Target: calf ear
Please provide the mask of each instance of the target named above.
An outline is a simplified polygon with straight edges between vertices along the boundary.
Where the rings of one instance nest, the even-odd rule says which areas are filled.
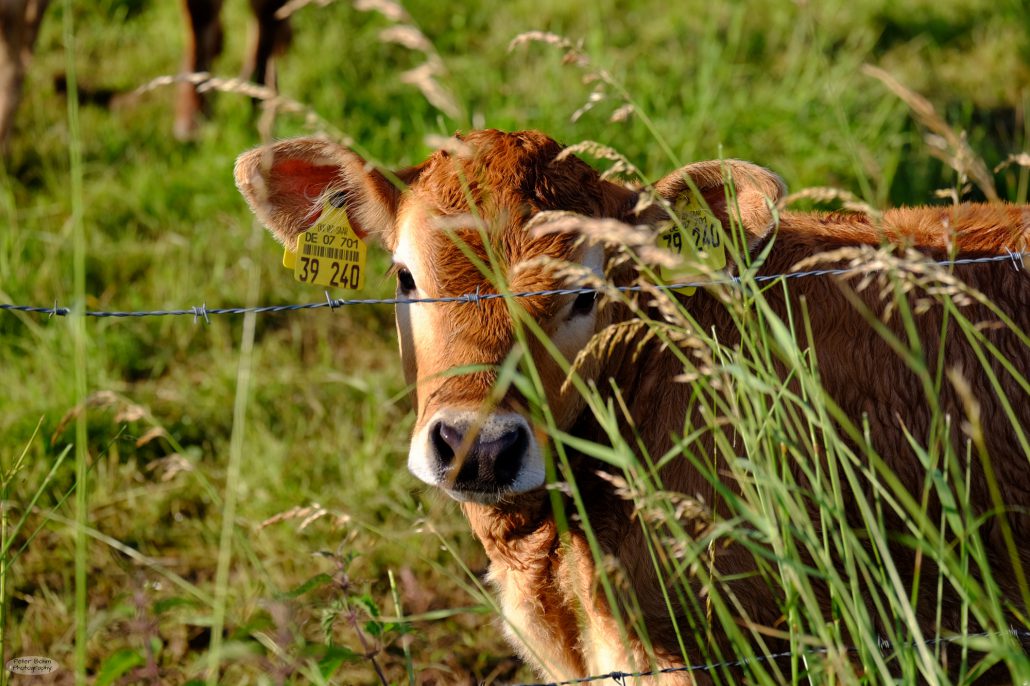
[[[349,149],[325,139],[310,137],[280,141],[248,151],[238,158],[234,170],[236,185],[261,222],[286,246],[293,247],[297,235],[308,229],[318,219],[326,198],[341,195],[350,224],[359,236],[372,236],[388,245],[392,243],[396,213],[400,192],[387,177]]]
[[[717,160],[691,164],[661,179],[655,186],[655,190],[673,206],[682,198],[690,199],[693,193],[691,183],[704,199],[713,215],[720,221],[727,232],[731,229],[730,216],[738,216],[747,237],[749,249],[753,247],[772,230],[774,220],[770,206],[775,204],[786,192],[786,186],[780,177],[771,171],[748,162],[737,160]],[[658,210],[660,217],[647,217],[652,221],[666,218],[664,211]],[[732,183],[732,189],[726,187],[728,183]]]

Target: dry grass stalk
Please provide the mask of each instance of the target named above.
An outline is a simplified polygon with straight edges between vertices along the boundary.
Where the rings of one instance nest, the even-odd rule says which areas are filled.
[[[173,75],[165,75],[157,77],[137,88],[133,93],[142,94],[163,87],[180,83],[189,83],[195,85],[200,92],[211,90],[241,94],[256,99],[267,101],[279,97],[274,89],[240,79],[224,79],[213,77],[209,72],[192,72]]]
[[[434,48],[425,35],[416,27],[409,24],[398,24],[382,30],[379,34],[380,42],[396,44],[411,50],[422,52],[428,54],[434,53]]]
[[[621,123],[627,121],[635,113],[635,106],[629,103],[627,103],[620,107],[610,116],[609,121],[612,123]]]
[[[584,265],[548,256],[543,255],[517,263],[512,273],[512,279],[523,273],[546,275],[564,284],[568,288],[592,288],[603,291],[607,285],[602,277]]]
[[[258,528],[265,528],[276,523],[300,520],[298,530],[303,530],[316,521],[329,516],[332,529],[340,529],[350,521],[350,516],[344,513],[335,513],[316,502],[308,506],[296,506],[273,516],[261,522]]]
[[[314,4],[320,7],[325,7],[336,1],[334,0],[290,0],[275,12],[275,18],[281,21],[287,19],[295,13],[306,6]]]
[[[406,22],[410,22],[411,18],[402,5],[391,0],[354,0],[353,4],[356,9],[364,12],[373,11],[378,12],[391,21],[397,23]]]
[[[454,215],[444,215],[433,217],[430,221],[431,227],[447,232],[452,232],[463,229],[474,229],[478,231],[488,231],[490,226],[480,217],[475,216],[469,213],[463,213]]]
[[[598,357],[606,357],[616,347],[636,339],[638,344],[630,358],[634,361],[644,343],[655,335],[654,330],[644,321],[640,319],[632,319],[610,325],[593,335],[585,347],[578,352],[571,365],[561,388],[561,393],[567,392],[571,386],[572,379],[587,362]]]
[[[225,78],[215,77],[205,71],[172,75],[165,75],[157,77],[137,88],[133,94],[141,94],[179,83],[189,83],[196,86],[198,93],[213,91],[238,94],[262,101],[263,107],[279,112],[302,115],[308,128],[329,132],[345,145],[352,145],[352,139],[346,136],[311,108],[297,101],[278,94],[274,89],[238,78]]]
[[[570,146],[561,151],[555,161],[561,161],[572,155],[586,154],[598,159],[609,160],[615,162],[612,166],[601,174],[601,179],[608,179],[614,176],[630,175],[642,177],[640,170],[623,155],[613,148],[595,141],[585,140]]]
[[[135,447],[138,448],[160,438],[164,438],[168,436],[168,432],[161,426],[154,426],[149,429],[135,441]],[[121,421],[116,415],[115,420],[116,422]]]
[[[599,83],[594,88],[588,97],[587,101],[583,105],[573,112],[570,118],[571,122],[577,122],[585,114],[593,109],[597,105],[607,99],[608,95],[603,84]]]
[[[968,193],[971,188],[969,184],[965,184],[961,189],[951,188],[938,189],[934,191],[934,196],[938,198],[947,199],[951,200],[953,205],[958,205],[962,202],[961,198],[964,194]]]
[[[1012,154],[1004,161],[998,164],[994,169],[994,173],[997,173],[1003,169],[1013,165],[1030,168],[1030,153],[1023,152],[1025,153]]]
[[[981,406],[968,380],[959,366],[952,366],[946,372],[947,376],[963,406],[965,416],[960,426],[964,434],[974,441],[977,447],[981,447],[983,443],[982,417]]]
[[[173,453],[162,458],[150,461],[145,467],[146,471],[157,474],[161,482],[169,482],[180,474],[194,472],[194,465],[186,458],[178,453]]]
[[[644,294],[651,296],[647,306],[656,308],[661,318],[659,322],[652,322],[652,325],[661,328],[660,324],[664,322],[674,327],[666,331],[667,338],[680,344],[695,341],[690,333],[693,328],[673,290],[665,288],[644,279],[640,279],[638,284]],[[695,280],[700,281],[707,280],[708,276],[700,276]],[[637,316],[645,316],[645,312],[639,312]]]
[[[543,211],[535,215],[526,225],[526,230],[535,232],[537,236],[553,233],[577,233],[583,235],[590,243],[603,243],[620,245],[630,247],[640,247],[654,244],[656,234],[652,227],[645,225],[631,225],[612,218],[594,218],[568,211]]]
[[[634,515],[640,517],[655,527],[676,523],[680,525],[690,524],[689,534],[696,538],[704,537],[714,519],[711,511],[702,498],[671,491],[655,491],[640,501],[636,502]]]
[[[885,304],[882,315],[883,322],[889,321],[897,307],[897,287],[906,296],[911,296],[913,310],[917,315],[925,313],[945,299],[949,299],[959,307],[968,306],[975,301],[984,302],[985,297],[956,276],[948,265],[942,265],[912,248],[899,255],[891,248],[874,248],[869,245],[837,249],[809,257],[794,265],[794,269],[801,270],[834,264],[853,271],[841,278],[856,282],[855,291],[861,292],[873,286],[877,287],[877,297]]]
[[[85,409],[104,410],[116,409],[113,420],[117,423],[127,423],[141,420],[149,416],[147,409],[111,391],[102,390],[93,393],[86,398],[85,402],[77,405],[66,412],[59,421],[51,437],[51,444],[55,445],[70,423],[78,417]]]
[[[653,205],[658,204],[671,216],[672,212],[672,207],[668,200],[658,194],[656,190],[652,187],[648,187],[640,190],[637,200],[631,212],[632,215],[636,216],[641,214]]]
[[[633,517],[639,517],[652,526],[667,525],[674,522],[678,524],[692,523],[691,534],[699,538],[714,522],[714,516],[702,497],[697,497],[678,492],[655,490],[649,486],[636,487],[630,484],[623,476],[600,471],[596,474],[602,479],[612,484],[615,493],[619,498],[634,503]]]
[[[118,423],[135,422],[146,418],[148,415],[146,408],[137,404],[126,401],[124,405],[122,405],[114,417],[114,421]],[[150,431],[158,430],[163,431],[160,427],[153,427]],[[142,445],[138,440],[137,446]]]
[[[457,138],[452,136],[443,136],[435,134],[429,134],[424,137],[424,142],[426,146],[434,150],[440,150],[460,158],[470,158],[474,157],[475,149]]]
[[[791,205],[801,200],[810,200],[820,203],[825,203],[835,201],[841,201],[842,206],[850,211],[866,214],[878,220],[882,217],[882,213],[878,210],[857,198],[854,194],[846,190],[832,187],[810,187],[788,195],[780,199],[776,205],[778,210],[785,210]]]
[[[541,43],[554,46],[564,51],[564,61],[582,67],[589,65],[589,60],[583,51],[582,41],[574,42],[568,38],[555,33],[540,31],[530,31],[519,34],[512,39],[508,47],[509,52],[520,46],[531,43]]]
[[[957,132],[946,123],[927,99],[909,89],[883,69],[867,64],[862,67],[862,72],[879,80],[892,92],[908,105],[916,119],[932,133],[925,138],[932,154],[946,163],[958,172],[962,178],[969,178],[979,187],[990,202],[999,201],[993,180],[984,161],[969,146],[964,132]]]
[[[428,38],[415,24],[412,18],[400,4],[391,0],[354,0],[354,7],[360,11],[376,11],[395,25],[382,30],[379,34],[380,41],[401,46],[424,55],[426,59],[422,64],[401,74],[400,78],[403,83],[416,87],[431,105],[450,117],[457,119],[461,117],[461,110],[456,99],[450,91],[440,83],[439,78],[448,74],[443,61]]]
[[[573,41],[558,34],[540,31],[530,31],[517,35],[509,44],[509,51],[528,43],[540,43],[556,47],[563,51],[562,62],[584,70],[583,80],[585,84],[596,83],[586,103],[575,111],[570,119],[574,122],[602,102],[609,98],[608,87],[615,91],[616,97],[624,102],[610,116],[610,122],[625,121],[635,110],[626,91],[606,69],[596,67],[584,52],[582,41]]]
[[[436,79],[446,73],[442,66],[442,62],[431,59],[421,65],[402,73],[400,78],[403,83],[415,86],[432,105],[452,118],[459,118],[461,113],[456,101],[451,93]]]

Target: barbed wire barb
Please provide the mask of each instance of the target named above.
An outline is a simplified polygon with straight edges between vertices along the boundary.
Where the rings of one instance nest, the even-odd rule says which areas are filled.
[[[481,308],[482,299],[481,292],[481,286],[477,285],[475,292],[466,294],[467,301],[473,303],[478,307],[476,308]]]
[[[1014,269],[1018,272],[1024,269],[1024,253],[1020,252],[1013,252],[1006,246],[1004,249],[1011,261]]]
[[[194,317],[194,324],[196,324],[198,320],[198,317],[202,316],[207,324],[210,324],[210,320],[207,312],[206,303],[203,303],[199,308],[195,306],[192,308]]]

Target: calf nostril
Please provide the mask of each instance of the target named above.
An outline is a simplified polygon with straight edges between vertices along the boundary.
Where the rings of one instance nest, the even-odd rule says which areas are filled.
[[[523,436],[523,431],[522,427],[518,426],[513,429],[507,431],[492,441],[482,441],[482,448],[483,450],[499,457],[511,449]]]
[[[489,454],[493,457],[493,477],[496,483],[502,486],[509,485],[514,482],[522,466],[524,456],[528,447],[528,434],[524,426],[516,426],[487,445],[481,447],[483,452]]]
[[[464,439],[464,432],[454,426],[441,421],[436,423],[432,428],[430,433],[433,444],[439,460],[439,466],[446,467],[450,466]]]

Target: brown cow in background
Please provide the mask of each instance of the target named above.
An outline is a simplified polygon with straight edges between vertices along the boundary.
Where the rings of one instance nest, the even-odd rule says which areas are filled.
[[[6,153],[9,133],[13,125],[14,117],[20,103],[24,79],[32,57],[32,53],[43,15],[49,0],[0,0],[0,157]]]
[[[276,79],[274,59],[286,49],[292,36],[288,18],[277,18],[277,12],[286,4],[286,0],[248,0],[255,19],[243,68],[243,78],[276,89]],[[182,0],[182,6],[187,29],[187,42],[182,69],[183,73],[208,72],[223,46],[223,28],[220,16],[224,0]],[[205,94],[199,93],[193,84],[181,83],[177,94],[174,134],[178,140],[189,140],[195,135],[201,115],[209,115],[209,106]]]
[[[569,458],[600,553],[622,573],[614,608],[600,588],[598,561],[583,523],[574,518],[563,535],[545,487],[545,448],[550,440],[515,387],[497,392],[497,372],[516,346],[515,324],[503,298],[478,303],[399,304],[395,312],[405,373],[414,390],[416,421],[407,462],[414,475],[458,499],[491,561],[490,573],[513,644],[549,679],[576,679],[598,674],[701,663],[713,647],[724,656],[732,648],[724,632],[705,612],[705,585],[691,577],[694,599],[674,598],[649,557],[652,542],[617,487],[619,470],[581,454]],[[553,209],[654,228],[669,218],[660,205],[641,203],[643,191],[608,181],[542,133],[483,131],[467,134],[416,167],[385,174],[345,147],[316,137],[284,141],[243,154],[236,164],[236,183],[257,215],[287,247],[314,222],[326,197],[343,198],[350,225],[393,252],[398,300],[497,292],[470,257],[494,253],[512,292],[563,288],[569,278],[540,267],[540,257],[571,261],[599,274],[620,251],[579,241],[574,234],[528,230],[527,223],[538,213]],[[964,401],[972,398],[983,430],[971,458],[968,495],[972,511],[986,518],[981,534],[1001,597],[1024,614],[1016,575],[999,534],[1004,518],[1018,547],[1016,564],[1030,570],[1030,465],[1013,426],[1030,427],[1025,375],[1030,368],[1030,349],[1015,331],[1030,332],[1030,274],[996,264],[955,266],[952,275],[987,296],[962,308],[966,318],[983,326],[984,345],[1001,352],[1012,367],[989,355],[982,365],[967,338],[955,331],[941,341],[945,309],[934,305],[914,319],[927,360],[943,357],[948,370],[958,370],[967,385],[944,383],[936,402],[954,424],[950,437],[959,456],[967,453],[958,425],[971,411]],[[724,173],[731,174],[747,248],[753,256],[770,247],[759,273],[780,275],[812,255],[852,246],[909,245],[936,259],[1030,251],[1030,206],[974,205],[889,210],[876,220],[867,215],[782,212],[775,221],[770,207],[785,191],[777,175],[744,161],[694,163],[663,178],[654,189],[672,207],[691,198],[693,184],[727,232],[730,228]],[[770,287],[763,296],[782,321],[806,310],[810,326],[798,333],[818,357],[820,381],[845,417],[861,426],[888,470],[916,499],[929,475],[908,440],[927,437],[933,418],[917,375],[860,313],[855,301],[882,319],[889,335],[907,341],[903,317],[883,318],[885,301],[874,287],[859,291],[828,278],[808,278]],[[693,384],[675,381],[684,371],[684,361],[660,339],[639,334],[618,339],[580,362],[577,373],[616,406],[626,403],[625,440],[656,460],[676,448],[677,435],[721,421],[695,397]],[[568,361],[590,346],[594,336],[634,317],[626,304],[576,294],[517,299]],[[765,627],[772,637],[785,631],[782,600],[757,571],[755,554],[734,543],[711,556],[742,627]],[[580,393],[564,384],[565,373],[541,344],[528,343],[558,431],[602,445],[611,440]],[[922,582],[913,600],[914,618],[926,636],[975,630],[949,587],[939,602],[936,582]],[[716,289],[702,289],[683,303],[702,330],[730,348],[741,345],[741,330]],[[668,490],[721,511],[721,500],[696,464],[683,456],[663,461],[656,479]],[[708,431],[692,449],[731,493],[739,490]],[[929,563],[905,545],[891,544],[890,552],[907,588]],[[615,613],[629,611],[647,630],[648,640],[622,630]],[[989,455],[1004,509],[997,512],[980,457]],[[669,609],[680,626],[709,627],[703,645],[688,635],[684,649]],[[707,674],[696,672],[662,676],[661,684],[709,683]],[[704,531],[710,515],[686,509],[682,530]],[[819,461],[821,437],[794,448]],[[633,282],[632,270],[607,271],[618,286]],[[855,578],[868,612],[874,591]],[[844,487],[844,510],[854,523],[858,517]],[[820,610],[829,622],[833,612],[824,591]],[[892,530],[905,530],[896,513],[886,513]],[[810,502],[812,523],[820,522],[819,503]],[[930,497],[930,517],[939,517],[941,505]],[[1008,398],[1016,417],[1007,417],[1000,398]],[[784,468],[799,469],[786,451]],[[783,380],[792,370],[776,361]],[[408,185],[399,191],[388,177]]]
[[[49,0],[0,0],[0,156],[6,152],[9,136],[21,98],[24,82],[43,15]],[[248,0],[255,20],[243,70],[244,78],[274,88],[276,84],[274,59],[286,49],[290,39],[289,18],[277,18],[277,12],[286,4],[286,0]],[[209,71],[222,48],[223,29],[220,16],[224,0],[181,0],[187,30],[186,45],[182,69],[186,73]],[[178,88],[173,131],[178,140],[189,140],[196,134],[201,114],[208,114],[207,98],[190,83],[181,83]]]

